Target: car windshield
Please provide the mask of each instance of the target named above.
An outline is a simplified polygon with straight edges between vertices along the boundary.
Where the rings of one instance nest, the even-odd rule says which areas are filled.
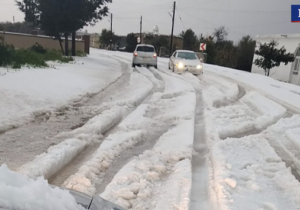
[[[150,46],[138,46],[137,49],[137,51],[142,52],[155,52],[154,48]]]
[[[191,52],[178,52],[178,56],[176,57],[188,60],[194,60],[198,59],[197,55],[195,53]]]

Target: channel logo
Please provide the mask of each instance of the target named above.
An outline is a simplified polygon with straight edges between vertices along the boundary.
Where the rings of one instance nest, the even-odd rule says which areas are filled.
[[[292,5],[291,8],[291,22],[299,22],[300,24],[300,5]]]

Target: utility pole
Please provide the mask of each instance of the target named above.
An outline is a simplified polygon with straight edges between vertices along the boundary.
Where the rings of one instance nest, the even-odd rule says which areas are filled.
[[[113,15],[111,12],[111,33],[110,46],[110,50],[112,50],[112,46],[113,36],[113,27],[112,29],[113,25]]]
[[[28,0],[24,0],[25,8],[25,21],[28,21]]]
[[[142,39],[143,41],[142,36],[142,17],[141,15],[140,26],[140,42],[142,45]]]
[[[176,5],[176,1],[174,1],[173,9],[172,24],[171,38],[170,47],[170,56],[171,58],[171,54],[173,53],[173,39],[174,27],[175,15]]]

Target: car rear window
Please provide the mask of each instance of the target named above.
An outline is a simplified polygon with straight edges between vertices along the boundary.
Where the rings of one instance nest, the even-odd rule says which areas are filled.
[[[155,52],[154,48],[149,46],[138,46],[137,49],[137,51],[144,52]]]

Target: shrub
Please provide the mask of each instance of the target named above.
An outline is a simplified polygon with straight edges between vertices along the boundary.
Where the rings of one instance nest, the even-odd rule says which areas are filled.
[[[4,44],[5,43],[0,43],[0,66],[5,66],[10,64],[12,60],[12,57],[14,52],[14,48],[13,46]]]
[[[64,55],[60,52],[62,51],[54,50],[48,50],[46,54],[45,55],[45,61],[58,61],[63,63],[67,63],[74,60],[72,57],[62,56]]]
[[[87,56],[86,55],[86,53],[82,51],[78,50],[76,53],[76,56],[83,57]]]
[[[35,52],[31,50],[27,50],[21,49],[19,50],[15,50],[14,54],[13,55],[12,65],[15,66],[20,66],[26,65],[36,67],[46,67],[48,66],[45,61],[43,54],[40,54]]]
[[[1,43],[0,44],[0,66],[9,66],[15,69],[20,68],[25,65],[29,66],[38,67],[48,67],[47,63],[45,62],[50,61],[57,61],[63,63],[67,63],[74,60],[72,57],[69,57],[63,56],[61,52],[57,50],[48,50],[44,49],[41,45],[37,44],[28,49],[16,49],[12,46]]]
[[[37,43],[31,47],[30,50],[36,52],[37,53],[44,54],[48,51],[47,50],[43,48],[40,44]]]

